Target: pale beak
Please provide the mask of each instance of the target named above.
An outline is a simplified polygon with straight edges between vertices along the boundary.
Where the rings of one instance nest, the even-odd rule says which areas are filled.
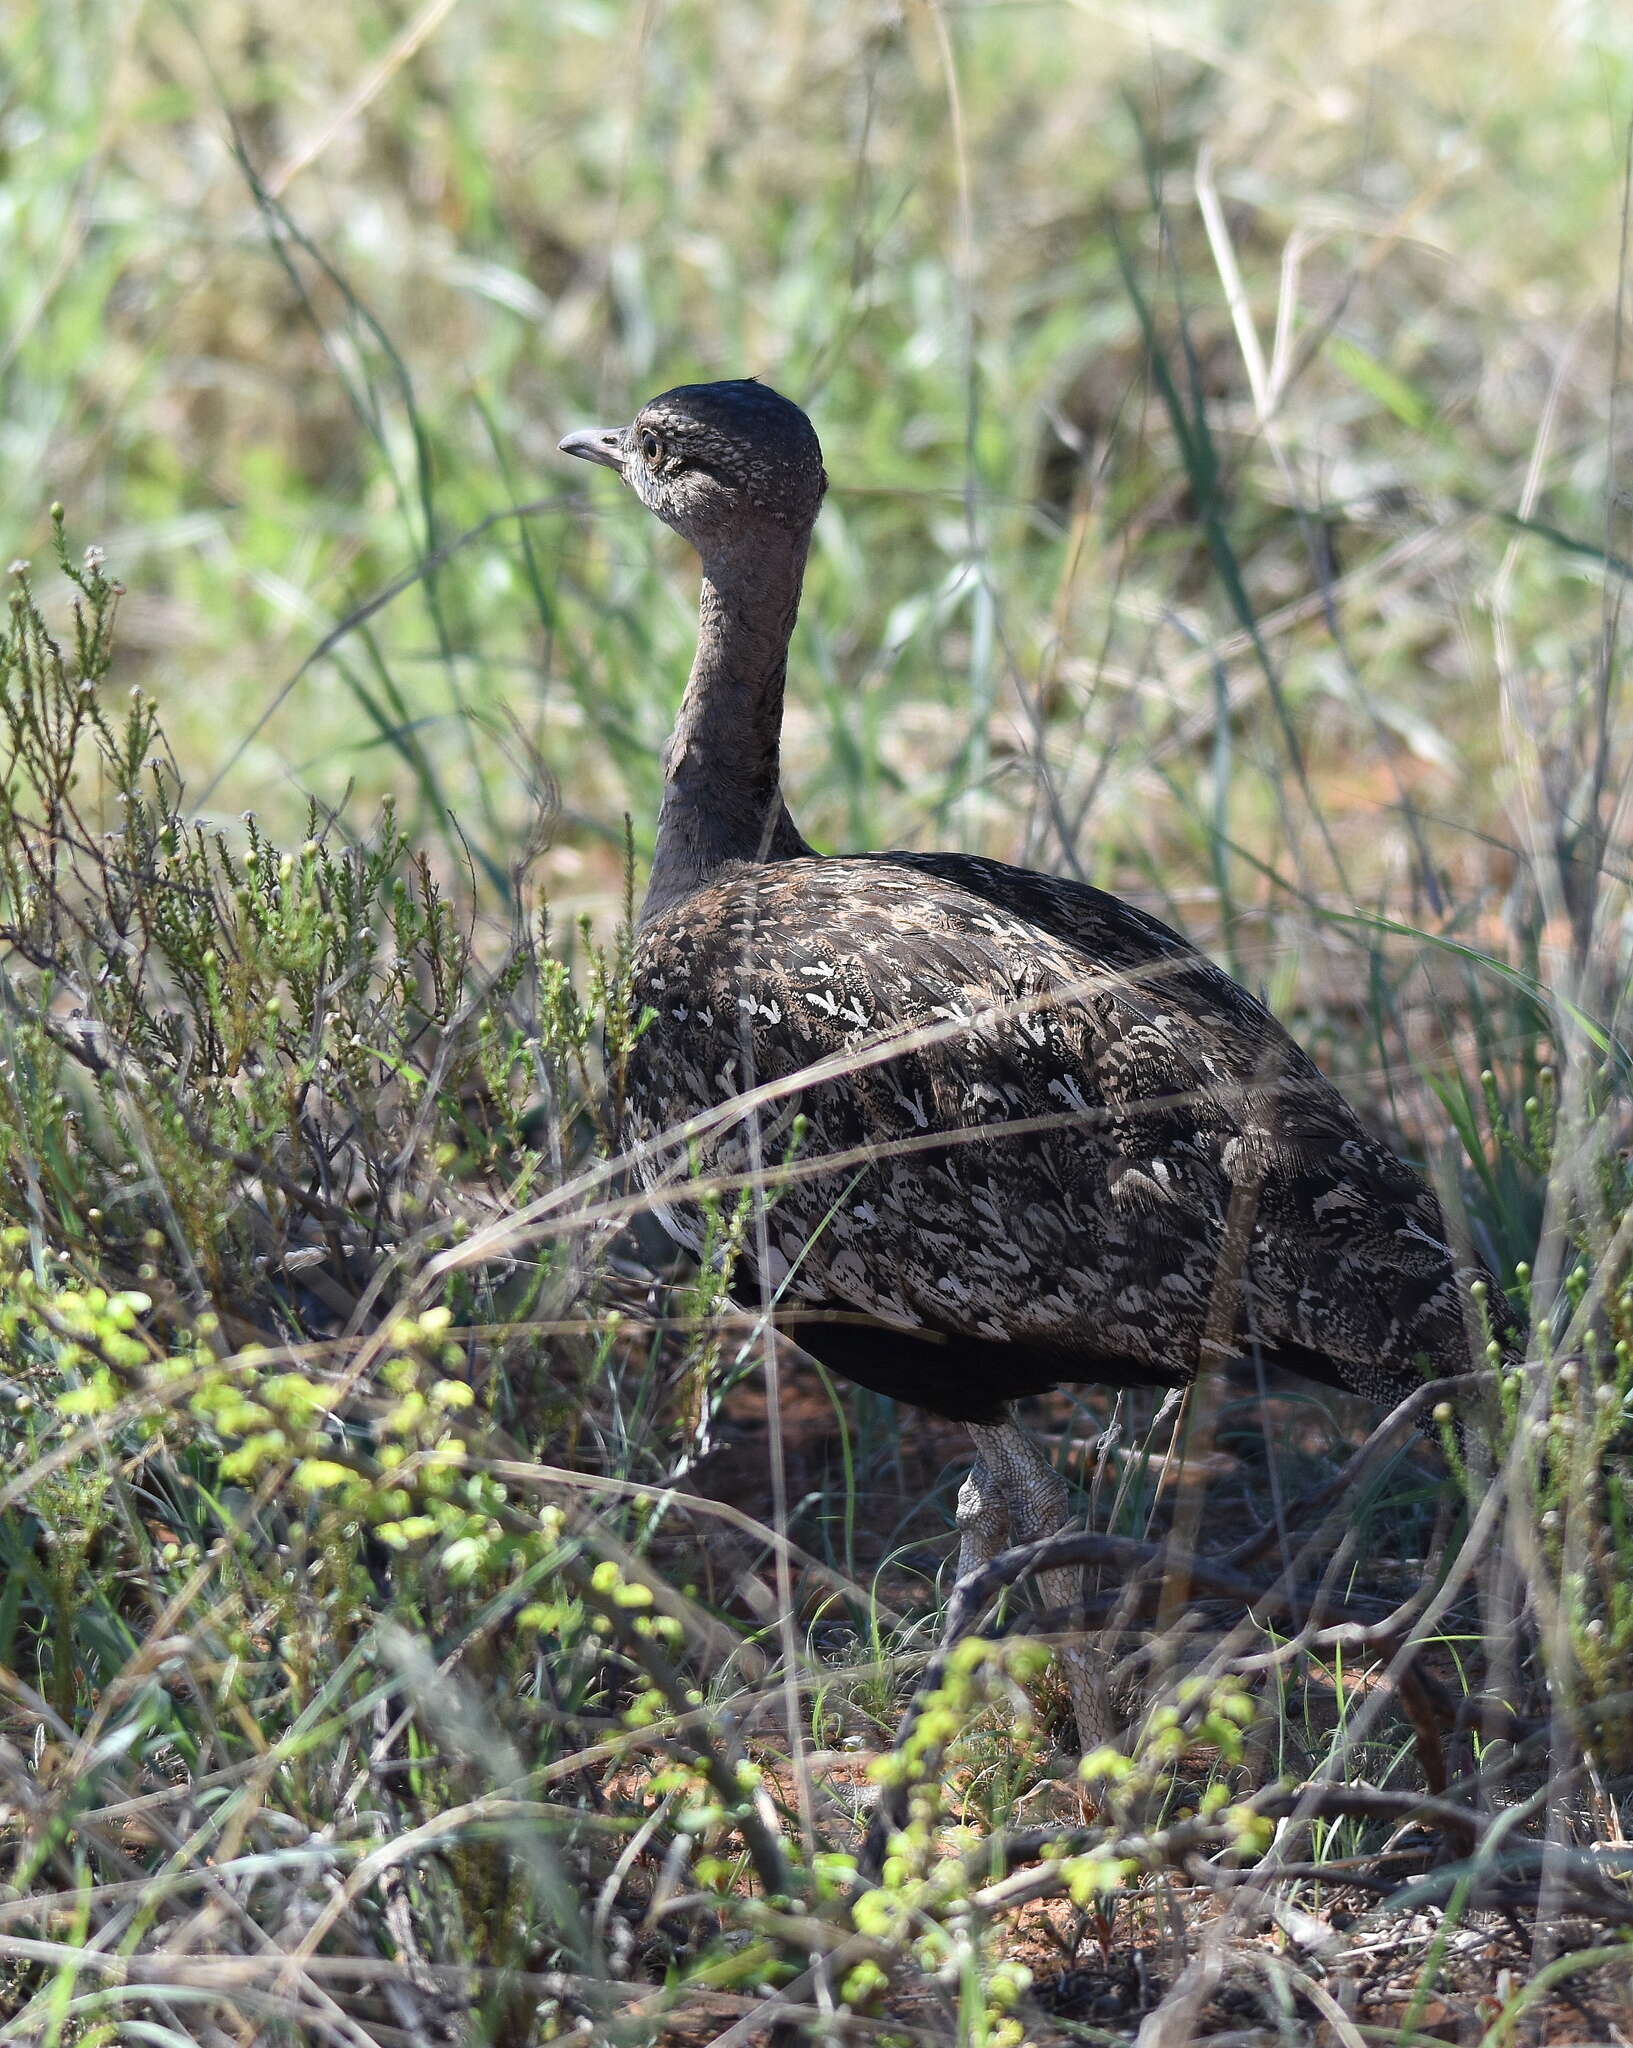
[[[560,452],[606,466],[622,473],[626,459],[623,430],[590,428],[574,431],[557,444]]]

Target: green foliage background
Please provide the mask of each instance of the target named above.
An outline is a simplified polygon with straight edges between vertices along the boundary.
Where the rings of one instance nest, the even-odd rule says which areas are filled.
[[[831,2028],[1005,2047],[1057,2035],[1026,1995],[1045,1900],[1067,1954],[1224,1955],[1215,1903],[1289,1838],[1316,1860],[1252,1894],[1318,1917],[1408,1820],[1468,1859],[1419,1857],[1359,1936],[1263,1962],[1282,2039],[1363,1978],[1382,1938],[1410,1995],[1353,2035],[1407,2042],[1442,1991],[1493,2048],[1563,1981],[1624,1962],[1630,1549],[1627,1037],[1629,721],[1619,605],[1632,549],[1624,348],[1633,23],[1611,3],[927,4],[54,0],[0,11],[0,534],[17,563],[0,663],[0,1444],[0,2016],[23,2041],[268,2037],[665,2040],[745,2019],[774,1987]],[[556,438],[680,380],[749,371],[809,406],[832,475],[795,650],[786,781],[818,845],[956,844],[1093,876],[1166,914],[1267,994],[1370,1117],[1425,1164],[1537,1320],[1531,1365],[1494,1385],[1495,1477],[1448,1434],[1449,1492],[1409,1461],[1372,1472],[1324,1525],[1341,1621],[1295,1645],[1271,1608],[1235,1600],[1203,1673],[1169,1673],[1122,1751],[1090,1759],[1097,1819],[1062,1818],[1035,1647],[967,1634],[933,1662],[957,1459],[914,1490],[915,1423],[860,1395],[834,1405],[834,1468],[796,1503],[768,1424],[769,1524],[691,1485],[726,1388],[777,1370],[707,1276],[659,1282],[623,1241],[606,1087],[628,1042],[625,814],[639,865],[657,808],[657,754],[692,653],[695,564],[605,478],[556,457]],[[1277,1524],[1349,1454],[1344,1425],[1311,1404],[1265,1453],[1265,1408],[1242,1395],[1219,1422],[1231,1513]],[[1466,1767],[1439,1810],[1393,1691],[1355,1678],[1380,1613],[1419,1595]],[[1098,1521],[1138,1544],[1160,1527],[1163,1451],[1131,1402],[1127,1454],[1092,1467]],[[1458,1975],[1458,1942],[1518,1902],[1533,1918],[1501,1984]],[[863,1762],[900,1823],[865,1850]],[[1106,1406],[1057,1417],[1064,1462]],[[1562,1911],[1605,1941],[1557,1950]]]
[[[547,773],[561,793],[553,884],[590,896],[615,883],[621,810],[649,830],[659,742],[689,657],[691,563],[600,478],[564,472],[557,435],[693,376],[759,373],[811,407],[833,474],[799,649],[789,779],[821,844],[956,838],[1141,883],[1264,893],[1209,825],[1320,887],[1392,889],[1428,850],[1464,886],[1493,877],[1484,832],[1523,846],[1525,810],[1557,810],[1549,775],[1601,641],[1603,551],[1622,552],[1615,393],[1622,174],[1633,35],[1614,6],[1094,6],[506,5],[85,5],[11,9],[1,30],[0,522],[20,553],[38,552],[50,497],[111,551],[133,592],[123,625],[126,672],[159,692],[195,792],[226,814],[396,786],[409,829],[459,841],[497,883]],[[1287,755],[1294,730],[1320,778],[1321,833]],[[313,658],[341,623],[407,577],[407,587]]]

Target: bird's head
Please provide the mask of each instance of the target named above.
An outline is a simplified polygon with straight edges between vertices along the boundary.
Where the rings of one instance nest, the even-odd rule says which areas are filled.
[[[776,529],[804,539],[814,522],[827,485],[818,438],[803,410],[771,389],[750,379],[676,387],[648,401],[625,428],[577,430],[560,441],[560,451],[613,468],[651,511],[693,544],[706,559]]]

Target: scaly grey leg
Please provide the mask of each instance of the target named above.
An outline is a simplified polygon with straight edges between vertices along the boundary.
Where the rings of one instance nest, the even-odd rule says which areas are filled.
[[[988,1500],[987,1482],[1001,1499],[1008,1523],[1008,1540],[1015,1544],[1037,1542],[1060,1531],[1069,1521],[1070,1489],[1030,1435],[1007,1415],[997,1424],[967,1424],[978,1451],[978,1463],[965,1488],[973,1487],[971,1523],[975,1522],[978,1501],[983,1532],[996,1526],[996,1515]],[[1078,1726],[1078,1738],[1085,1751],[1113,1740],[1119,1728],[1112,1706],[1108,1661],[1098,1646],[1079,1641],[1058,1649]],[[1082,1597],[1082,1567],[1067,1567],[1036,1574],[1033,1581],[1042,1606],[1074,1607]],[[966,1560],[971,1539],[967,1533],[960,1557],[961,1574],[970,1567]],[[960,1490],[959,1527],[965,1529],[965,1493]]]
[[[1009,1508],[985,1460],[979,1456],[957,1494],[956,1524],[960,1532],[958,1578],[965,1578],[1006,1547],[1009,1541]]]

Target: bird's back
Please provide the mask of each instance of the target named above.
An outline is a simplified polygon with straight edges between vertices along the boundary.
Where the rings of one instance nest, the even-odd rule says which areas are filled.
[[[1183,1383],[1203,1359],[1257,1344],[1265,1354],[1385,1399],[1470,1363],[1464,1283],[1480,1273],[1452,1248],[1438,1201],[1413,1172],[1365,1133],[1347,1104],[1260,1004],[1164,925],[1103,892],[968,856],[885,854],[736,866],[646,924],[638,947],[636,1002],[654,1013],[630,1067],[630,1136],[673,1230],[698,1247],[705,1221],[686,1179],[766,1172],[777,1192],[744,1254],[758,1292],[834,1320],[828,1345],[805,1339],[852,1378],[951,1414],[971,1412],[970,1375],[998,1401],[1056,1381]],[[753,1092],[758,1107],[726,1117],[688,1146],[665,1138],[691,1118]]]

